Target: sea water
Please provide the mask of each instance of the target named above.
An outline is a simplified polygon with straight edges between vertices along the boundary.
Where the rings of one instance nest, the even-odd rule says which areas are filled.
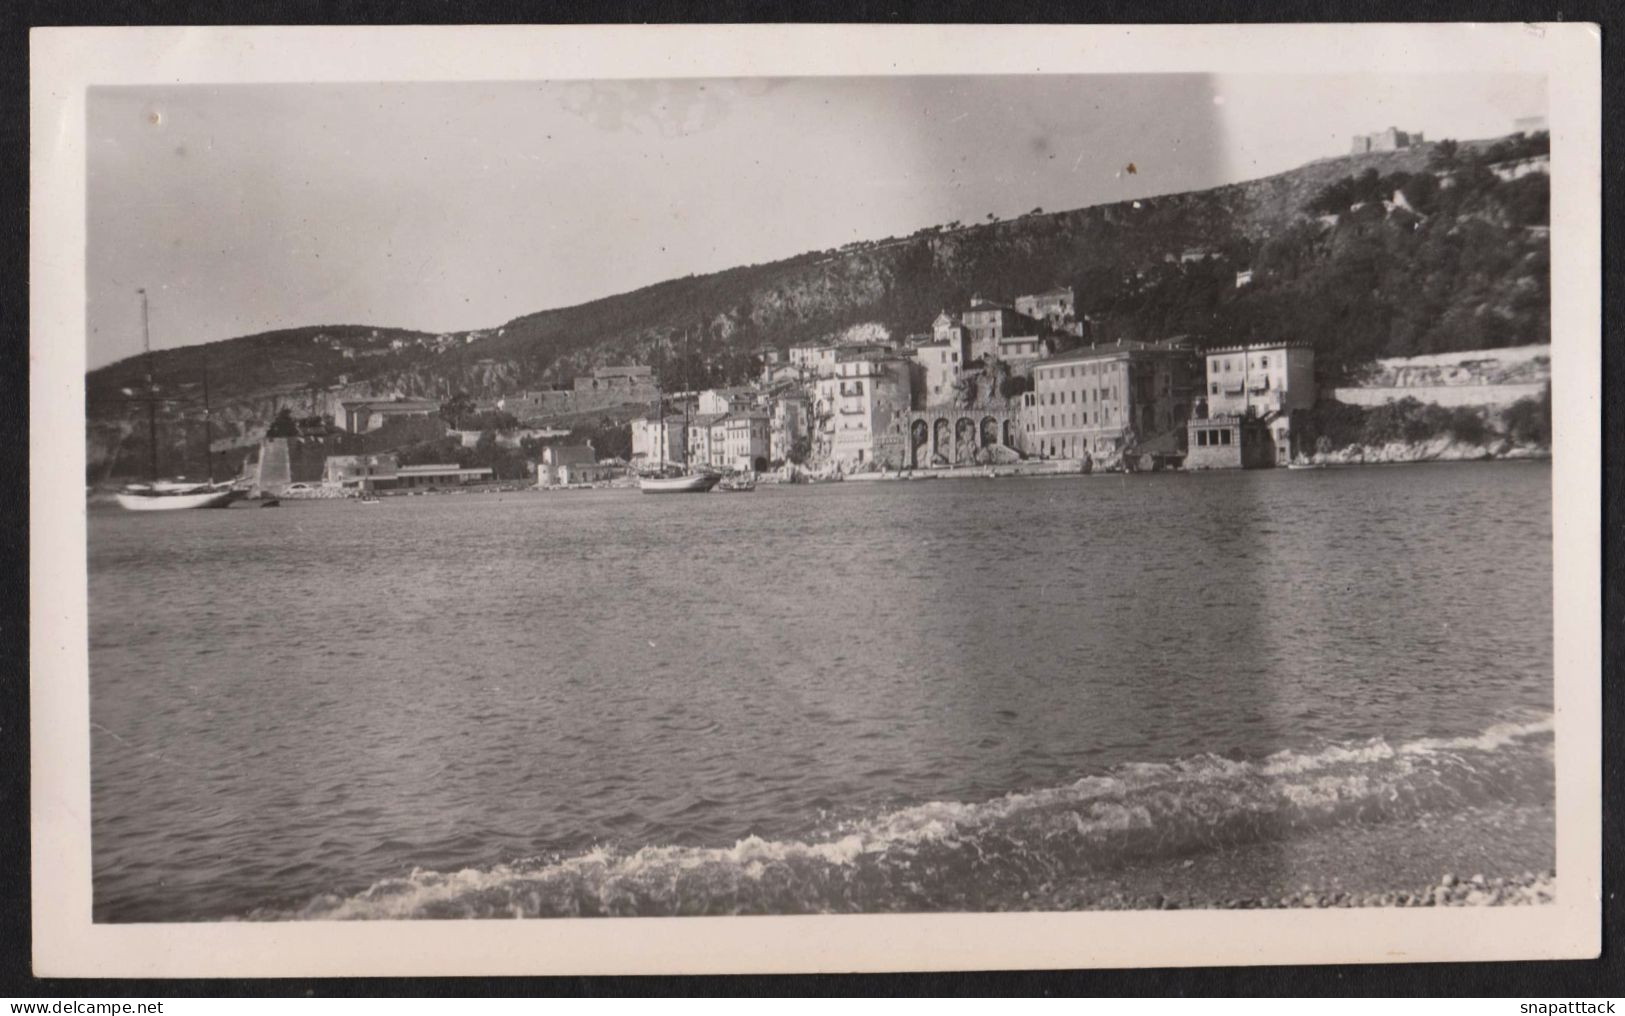
[[[1407,874],[1449,870],[1463,855],[1490,872],[1550,864],[1552,658],[1550,468],[1544,463],[1481,463],[1347,469],[759,487],[751,496],[647,497],[634,490],[401,497],[376,505],[284,501],[281,509],[151,514],[89,512],[93,911],[97,921],[983,910],[1098,897],[1154,871],[1222,857],[1231,891],[1267,891],[1349,873],[1401,878],[1387,859],[1402,842]]]

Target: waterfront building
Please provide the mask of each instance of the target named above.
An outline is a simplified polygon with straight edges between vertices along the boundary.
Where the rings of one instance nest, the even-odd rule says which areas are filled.
[[[862,352],[844,353],[837,361],[835,375],[818,381],[815,411],[819,423],[818,448],[832,461],[845,468],[870,464],[886,460],[879,446],[891,443],[896,433],[894,423],[899,414],[907,415],[912,403],[912,361],[894,354],[876,355]]]
[[[392,418],[429,416],[439,413],[440,403],[431,400],[413,399],[396,399],[392,400],[353,400],[340,402],[340,412],[335,421],[336,426],[351,433],[366,433],[378,430]]]
[[[1277,463],[1269,424],[1261,418],[1230,414],[1190,419],[1188,427],[1188,443],[1184,462],[1185,468],[1193,470],[1224,468],[1266,468]]]
[[[1206,352],[1205,383],[1205,412],[1197,416],[1220,417],[1233,416],[1259,418],[1267,424],[1277,463],[1286,464],[1296,454],[1292,433],[1292,415],[1315,407],[1314,348],[1306,343],[1282,342],[1213,348]]]
[[[687,424],[683,416],[673,414],[662,420],[658,418],[639,418],[631,422],[631,447],[633,460],[646,467],[657,467],[662,460],[669,464],[682,464],[687,461]]]
[[[473,483],[488,482],[495,478],[493,471],[490,467],[461,467],[454,463],[401,466],[397,469],[395,489],[416,489],[454,487]]]
[[[702,413],[692,417],[689,421],[687,436],[687,462],[697,465],[714,465],[712,435],[712,425],[726,414],[720,413]]]
[[[365,484],[378,489],[388,489],[396,485],[398,466],[397,457],[393,454],[370,454],[366,455],[336,455],[326,457],[322,479],[324,484],[346,488],[360,488]]]
[[[597,463],[596,454],[590,443],[579,445],[550,445],[542,447],[540,460],[537,466],[537,487],[549,487],[568,484],[569,467],[578,467]]]
[[[1132,447],[1158,439],[1172,431],[1182,431],[1191,413],[1193,379],[1199,370],[1193,352],[1182,339],[1158,343],[1121,342],[1108,346],[1091,346],[1034,365],[1032,390],[1023,396],[1022,428],[1027,452],[1044,457],[1110,459]]]
[[[711,424],[710,450],[713,464],[721,468],[758,471],[765,471],[768,467],[771,448],[771,416],[765,411],[744,411],[726,414]]]

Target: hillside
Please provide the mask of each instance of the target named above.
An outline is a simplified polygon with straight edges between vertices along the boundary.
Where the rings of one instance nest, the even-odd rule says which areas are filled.
[[[765,264],[673,280],[580,305],[522,316],[493,329],[445,336],[362,326],[324,326],[269,333],[158,353],[154,369],[165,389],[189,398],[199,391],[205,355],[217,418],[228,436],[264,424],[282,404],[302,413],[329,411],[340,398],[399,395],[445,398],[459,390],[480,398],[564,381],[596,364],[633,361],[700,382],[738,376],[749,369],[751,350],[823,339],[857,324],[876,323],[897,337],[926,330],[939,309],[961,305],[974,293],[1002,298],[1071,283],[1097,338],[1151,337],[1190,332],[1218,342],[1254,338],[1307,338],[1321,347],[1328,370],[1364,357],[1544,340],[1546,239],[1512,220],[1489,199],[1470,204],[1452,198],[1429,216],[1398,214],[1368,204],[1329,226],[1306,209],[1338,182],[1362,173],[1384,185],[1425,171],[1438,145],[1418,149],[1324,159],[1275,176],[1218,188],[969,226],[954,224]],[[138,414],[120,390],[140,386],[143,365],[131,358],[87,375],[92,471],[131,436]],[[1193,247],[1213,251],[1213,260],[1182,267],[1178,254]],[[1254,267],[1255,284],[1237,290],[1234,271]],[[1462,144],[1464,159],[1491,143]],[[680,369],[674,357],[686,347],[692,362]]]

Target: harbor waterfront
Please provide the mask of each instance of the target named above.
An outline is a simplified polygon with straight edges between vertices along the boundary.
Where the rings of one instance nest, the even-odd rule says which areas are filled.
[[[765,485],[750,498],[649,498],[632,489],[391,499],[366,511],[348,500],[287,502],[279,512],[88,513],[94,912],[96,921],[910,911],[1259,903],[1310,893],[1360,900],[1453,878],[1522,879],[1553,867],[1551,467],[1539,461],[868,484]]]

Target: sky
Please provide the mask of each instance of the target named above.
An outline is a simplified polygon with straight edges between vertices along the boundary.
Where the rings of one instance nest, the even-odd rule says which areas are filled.
[[[92,88],[87,111],[87,355],[92,368],[141,351],[139,287],[150,290],[153,346],[163,348],[303,325],[362,324],[446,331],[497,326],[517,316],[628,291],[649,284],[961,220],[967,223],[1196,189],[1263,176],[1348,150],[1351,136],[1388,127],[1462,139],[1509,134],[1514,118],[1547,111],[1543,78],[1503,74],[1308,76],[1059,75],[386,84],[204,85]]]

